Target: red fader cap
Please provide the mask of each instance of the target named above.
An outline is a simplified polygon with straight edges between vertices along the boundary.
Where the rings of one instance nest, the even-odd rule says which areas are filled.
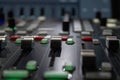
[[[62,36],[62,41],[67,41],[68,37],[66,36]]]
[[[86,41],[92,41],[93,38],[90,36],[85,36],[81,38],[83,39],[81,40]]]
[[[19,38],[21,37],[17,35],[13,35],[15,36],[10,36],[10,40],[14,41]]]
[[[40,41],[45,37],[43,36],[35,36],[34,39],[36,41]]]

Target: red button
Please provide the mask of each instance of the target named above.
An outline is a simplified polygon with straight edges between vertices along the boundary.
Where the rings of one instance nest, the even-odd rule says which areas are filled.
[[[62,41],[67,41],[68,37],[66,36],[62,36]]]
[[[15,40],[21,37],[17,35],[13,35],[15,36],[10,36],[10,40],[16,41]]]
[[[34,39],[36,41],[40,41],[45,37],[43,36],[35,36]]]
[[[82,40],[85,41],[92,41],[93,38],[89,36],[85,36],[87,37],[82,37]]]

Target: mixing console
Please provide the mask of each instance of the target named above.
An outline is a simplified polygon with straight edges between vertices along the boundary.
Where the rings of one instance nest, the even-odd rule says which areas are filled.
[[[13,14],[10,11],[9,14],[7,21],[4,20],[4,17],[0,17],[1,18],[0,23],[0,76],[0,80],[120,80],[120,63],[119,65],[120,57],[120,46],[119,48],[120,42],[119,40],[120,36],[120,31],[119,33],[120,28],[120,24],[118,20],[116,19],[102,19],[98,17],[99,19],[90,20],[84,19],[81,20],[77,19],[71,19],[70,20],[69,15],[65,15],[63,19],[64,20],[56,19],[47,19],[44,17],[40,17],[37,19],[33,19],[29,20],[23,19],[24,20],[15,19]],[[31,15],[33,14],[32,12]]]

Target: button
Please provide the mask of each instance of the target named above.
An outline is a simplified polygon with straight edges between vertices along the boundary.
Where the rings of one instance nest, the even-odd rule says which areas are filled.
[[[0,35],[5,35],[6,34],[5,30],[0,30]]]
[[[48,39],[43,39],[39,42],[42,44],[48,44]]]
[[[104,29],[102,33],[104,36],[111,36],[112,34],[112,30],[110,29]]]
[[[26,69],[31,71],[36,70],[37,70],[37,62],[34,60],[30,60],[32,61],[28,61],[26,65]]]
[[[112,80],[112,73],[110,72],[97,72],[99,71],[93,72],[94,71],[90,72],[87,72],[85,75],[85,79],[88,80]]]
[[[99,40],[97,39],[93,39],[93,44],[96,45],[100,44]]]
[[[65,71],[70,72],[71,72],[75,69],[74,68],[73,66],[65,65],[64,67]]]
[[[119,21],[116,19],[112,18],[108,18],[107,21],[107,23],[117,23]]]
[[[115,23],[108,23],[106,24],[107,28],[117,28],[117,24]]]
[[[15,43],[17,44],[21,44],[21,39],[16,39]]]
[[[75,66],[70,62],[68,62],[66,63],[65,64],[63,68],[65,68],[63,70],[71,73],[75,70]]]
[[[42,36],[43,35],[44,36],[48,35],[48,32],[46,31],[41,31],[37,33],[37,35],[41,35]]]
[[[97,24],[100,23],[100,20],[96,18],[92,20],[94,21],[93,22]]]
[[[47,39],[50,39],[51,37],[51,35],[48,35],[43,38]]]
[[[52,35],[51,40],[61,40],[61,36],[53,36]]]
[[[62,41],[67,41],[68,37],[66,36],[62,36]]]
[[[13,30],[10,28],[5,28],[6,33],[7,32],[11,32]]]
[[[73,39],[72,38],[68,38],[70,39],[67,39],[66,43],[69,45],[73,45],[74,43]]]
[[[25,70],[4,70],[3,73],[3,78],[14,78],[12,79],[17,78],[28,78],[29,76],[29,72]]]
[[[59,80],[64,79],[62,80],[67,80],[68,76],[69,73],[60,71],[48,71],[46,72],[45,72],[43,77],[48,80],[50,79],[53,80],[57,80],[58,79]]]
[[[102,62],[101,69],[102,67],[102,71],[107,72],[113,71],[112,70],[112,65],[108,62]]]
[[[21,36],[22,39],[32,40],[33,41],[34,40],[34,36]]]
[[[41,21],[41,22],[46,20],[46,17],[45,16],[42,16],[38,17],[38,20]]]
[[[19,35],[26,35],[28,33],[25,31],[17,31],[16,34]]]
[[[23,80],[20,78],[7,78],[4,80]]]
[[[17,35],[13,35],[15,36],[10,36],[10,40],[14,41],[19,38],[21,37]]]
[[[81,38],[83,39],[81,40],[86,41],[92,41],[93,38],[89,36],[86,36]]]
[[[90,36],[91,34],[91,32],[87,31],[83,31],[80,33],[84,36]]]
[[[14,26],[13,29],[15,32],[17,30],[16,26]]]
[[[62,31],[58,34],[61,35],[69,35],[69,32],[64,32],[66,31],[62,32]]]
[[[34,39],[36,41],[40,41],[45,37],[43,36],[35,36]]]

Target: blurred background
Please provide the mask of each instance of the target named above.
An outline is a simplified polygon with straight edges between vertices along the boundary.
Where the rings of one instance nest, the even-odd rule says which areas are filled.
[[[81,18],[90,19],[96,17],[97,14],[98,16],[98,14],[105,18],[112,18],[110,17],[116,18],[120,18],[120,8],[119,6],[120,0],[0,0],[0,10],[2,10],[5,14],[5,16],[7,16],[7,12],[10,10],[14,10],[13,11],[16,17],[29,17],[31,16],[35,18],[36,17],[40,16],[44,16],[48,18],[62,18],[62,16],[66,13],[68,13],[74,17]]]

